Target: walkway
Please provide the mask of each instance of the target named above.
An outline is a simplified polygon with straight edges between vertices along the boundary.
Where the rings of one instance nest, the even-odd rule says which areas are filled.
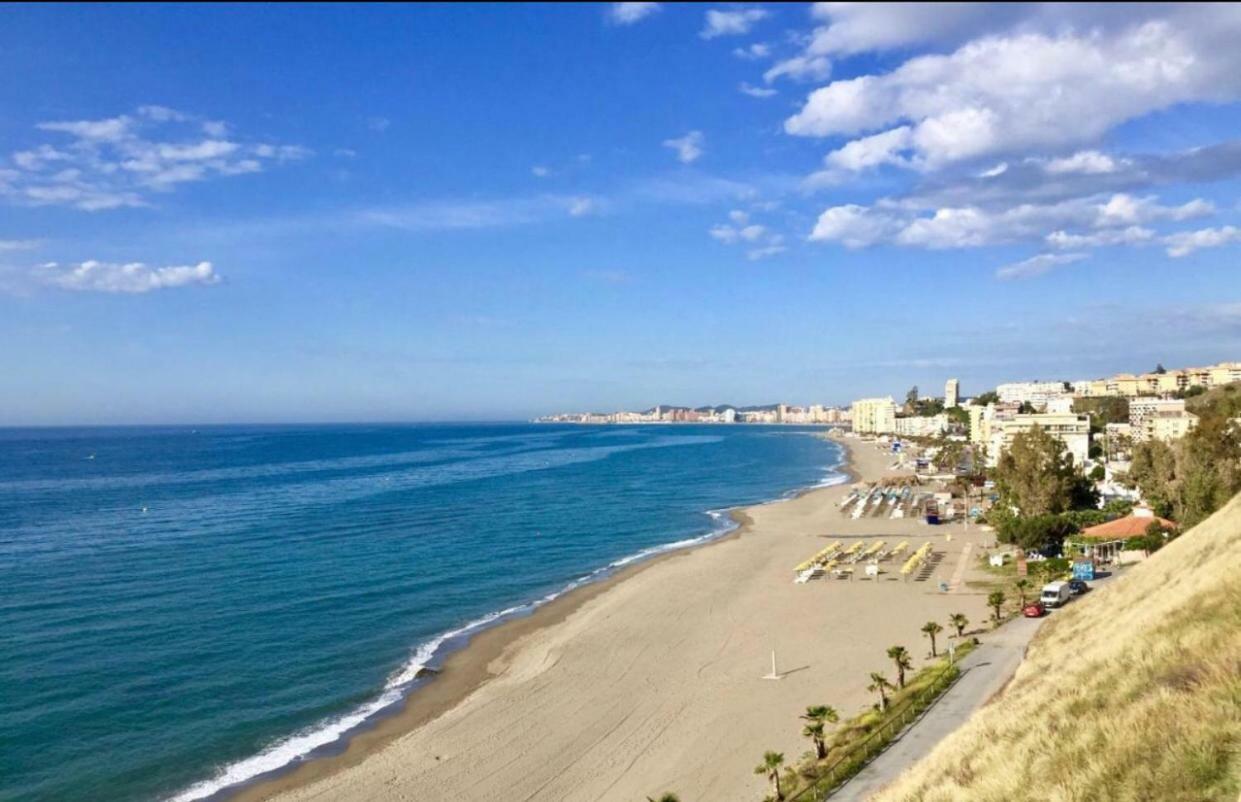
[[[1014,674],[1023,657],[1026,647],[1044,619],[1017,618],[995,631],[986,635],[981,646],[962,660],[962,673],[958,681],[918,720],[861,772],[830,796],[831,802],[853,801],[860,802],[895,779],[900,773],[926,755],[947,735],[956,729],[979,707],[999,691]]]

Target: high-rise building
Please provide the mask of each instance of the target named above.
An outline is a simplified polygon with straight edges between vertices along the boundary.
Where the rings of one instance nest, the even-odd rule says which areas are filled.
[[[953,378],[946,381],[945,389],[944,404],[946,408],[956,408],[959,404],[959,379]]]
[[[851,419],[854,432],[869,434],[887,434],[895,431],[896,409],[895,402],[891,396],[882,398],[861,399],[853,402],[851,409]]]

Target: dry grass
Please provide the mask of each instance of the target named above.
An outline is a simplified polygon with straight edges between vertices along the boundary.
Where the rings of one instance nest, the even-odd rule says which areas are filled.
[[[1069,605],[1044,626],[1009,688],[874,800],[942,802],[961,800],[1047,800],[1051,802],[1096,800],[1171,801],[1237,800],[1241,789],[1241,496],[1119,580]]]

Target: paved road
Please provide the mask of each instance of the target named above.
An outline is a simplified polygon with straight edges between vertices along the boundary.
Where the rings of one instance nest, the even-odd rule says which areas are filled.
[[[983,644],[961,661],[962,674],[956,683],[897,740],[864,769],[830,797],[832,802],[854,801],[860,802],[892,781],[902,772],[931,751],[941,740],[964,722],[973,712],[1002,688],[1015,672],[1022,659],[1026,647],[1044,619],[1017,618],[996,631],[982,636]]]

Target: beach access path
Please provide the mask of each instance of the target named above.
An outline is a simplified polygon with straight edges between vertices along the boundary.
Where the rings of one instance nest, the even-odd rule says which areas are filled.
[[[945,737],[961,725],[980,707],[1001,691],[1015,673],[1023,658],[1026,648],[1045,619],[1015,618],[993,632],[979,633],[982,644],[960,661],[961,677],[934,704],[882,753],[830,797],[831,802],[862,802],[897,778],[902,772],[927,755]]]
[[[849,485],[812,490],[792,499],[745,508],[737,535],[656,560],[612,582],[556,600],[526,620],[490,629],[449,659],[440,677],[412,697],[405,711],[352,741],[344,754],[315,761],[241,794],[242,801],[275,798],[283,802],[365,802],[451,800],[455,802],[628,802],[672,791],[685,802],[758,802],[766,792],[765,780],[752,771],[766,750],[782,751],[790,764],[811,748],[798,717],[809,704],[831,704],[846,718],[872,706],[868,673],[893,671],[885,649],[896,644],[907,646],[917,667],[929,659],[929,645],[919,629],[961,611],[976,623],[987,619],[985,595],[964,582],[948,592],[941,591],[965,561],[964,580],[974,574],[962,549],[978,554],[992,536],[976,527],[930,526],[916,519],[842,515],[838,507]],[[910,540],[910,551],[930,540],[938,556],[920,581],[899,575],[900,560],[889,561],[879,578],[825,579],[794,585],[794,567],[837,538],[845,543]],[[851,467],[861,481],[893,476],[891,454],[852,438]],[[763,680],[775,650],[782,680]]]

